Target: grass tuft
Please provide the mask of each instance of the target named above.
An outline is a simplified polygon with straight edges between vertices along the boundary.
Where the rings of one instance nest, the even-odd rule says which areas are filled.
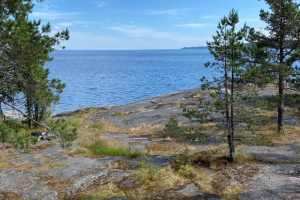
[[[135,158],[139,157],[143,155],[143,153],[139,151],[135,151],[129,148],[119,147],[112,147],[108,145],[107,144],[104,140],[98,139],[97,140],[91,143],[91,144],[82,143],[78,144],[83,147],[88,149],[92,155],[98,155],[117,156],[124,156],[130,158]]]

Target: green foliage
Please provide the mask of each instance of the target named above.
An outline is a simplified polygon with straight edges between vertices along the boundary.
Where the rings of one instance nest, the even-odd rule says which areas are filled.
[[[171,137],[175,137],[179,136],[180,133],[180,129],[178,125],[178,121],[176,117],[171,117],[169,121],[165,124],[165,128],[163,134],[165,135],[163,136]]]
[[[284,90],[291,89],[300,89],[300,73],[300,69],[295,65],[300,59],[299,49],[300,37],[299,33],[300,19],[300,15],[299,2],[292,0],[264,0],[269,6],[269,10],[260,10],[260,19],[266,23],[267,25],[264,30],[268,33],[264,35],[261,31],[257,31],[253,28],[248,28],[248,34],[247,39],[254,47],[251,52],[251,59],[257,64],[249,68],[250,76],[255,77],[259,78],[253,80],[261,85],[272,82],[278,83],[278,94],[274,100],[278,109],[278,131],[282,134],[284,133],[283,124],[283,110],[285,98]]]
[[[138,181],[142,181],[144,182],[150,180],[150,181],[154,181],[154,176],[158,174],[156,173],[159,173],[160,169],[159,167],[155,167],[154,165],[154,161],[150,154],[150,153],[149,149],[145,155],[145,161],[140,162],[138,163],[139,169],[140,172],[142,171],[142,176],[138,176]]]
[[[217,30],[212,42],[207,42],[208,48],[210,52],[214,57],[214,62],[209,62],[205,63],[205,68],[212,68],[221,74],[211,80],[206,79],[205,77],[201,78],[202,85],[202,89],[210,89],[209,97],[200,100],[200,106],[196,109],[188,110],[184,108],[184,116],[191,118],[193,117],[198,118],[199,122],[204,122],[206,118],[211,117],[215,118],[214,113],[220,113],[225,114],[225,118],[226,126],[225,131],[227,134],[230,156],[230,161],[234,160],[235,145],[234,144],[235,125],[240,121],[249,123],[255,121],[252,119],[256,117],[255,107],[256,105],[254,96],[258,95],[256,89],[253,85],[248,85],[251,81],[247,76],[247,70],[251,65],[248,58],[249,58],[250,47],[243,44],[246,32],[246,25],[240,30],[236,32],[236,25],[238,24],[239,20],[238,12],[232,9],[227,18],[225,15],[218,24]],[[206,142],[207,138],[199,138]]]
[[[18,130],[18,129],[13,128],[8,125],[4,123],[0,123],[0,141],[3,142],[12,144],[14,148],[27,150],[25,151],[30,152],[30,145],[31,143],[35,144],[37,142],[37,138],[31,138],[31,135],[28,133],[20,133]]]
[[[58,137],[60,141],[60,145],[64,148],[69,148],[72,146],[72,142],[77,139],[77,135],[78,135],[76,127],[69,127],[65,119],[61,118],[62,119],[57,119],[55,120],[53,119],[48,122],[49,127],[51,128],[50,133],[51,133],[57,137]]]
[[[12,107],[18,100],[18,105],[24,102],[25,112],[28,118],[28,127],[37,126],[39,123],[32,123],[32,119],[38,122],[45,122],[47,114],[47,109],[59,101],[59,94],[63,91],[65,84],[58,79],[48,80],[49,69],[43,68],[45,63],[54,59],[48,55],[53,51],[53,46],[59,47],[60,41],[69,39],[69,31],[65,30],[57,33],[53,36],[50,36],[51,30],[50,24],[42,25],[41,20],[29,20],[28,14],[31,13],[34,6],[33,1],[29,0],[17,0],[15,1],[7,1],[1,2],[0,11],[0,39],[0,85],[1,89],[0,96],[0,102]],[[25,101],[19,101],[18,98],[25,99]],[[0,107],[0,113],[3,113],[1,109]]]
[[[100,139],[97,139],[96,141],[91,144],[81,143],[79,145],[85,148],[89,149],[93,156],[94,155],[98,155],[117,156],[124,156],[130,158],[135,158],[139,157],[143,155],[142,152],[132,150],[131,148],[117,147],[113,147],[109,146],[106,142]]]

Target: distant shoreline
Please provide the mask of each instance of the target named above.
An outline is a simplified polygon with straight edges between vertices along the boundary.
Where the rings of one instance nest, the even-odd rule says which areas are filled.
[[[180,49],[206,49],[209,47],[205,46],[199,46],[197,47],[184,47]]]

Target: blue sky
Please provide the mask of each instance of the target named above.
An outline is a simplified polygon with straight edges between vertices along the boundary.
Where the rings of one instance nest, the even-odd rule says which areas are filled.
[[[259,12],[261,8],[267,9],[267,5],[263,1],[253,0],[45,0],[41,3],[36,3],[33,11],[29,18],[34,19],[41,19],[43,23],[50,22],[53,34],[58,31],[68,28],[70,31],[70,40],[63,43],[67,50],[111,50],[154,49],[176,49],[187,46],[202,46],[206,45],[206,41],[211,39],[216,30],[217,24],[221,17],[228,14],[232,8],[238,10],[240,18],[240,28],[246,21],[249,26],[255,27],[257,29],[262,28],[266,25],[259,20]]]

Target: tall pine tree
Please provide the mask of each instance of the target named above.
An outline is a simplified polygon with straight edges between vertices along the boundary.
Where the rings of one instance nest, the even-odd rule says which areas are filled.
[[[257,50],[254,57],[255,62],[258,63],[256,72],[259,72],[266,79],[259,79],[260,83],[277,82],[278,86],[278,94],[276,98],[278,114],[278,132],[284,135],[284,124],[283,113],[285,94],[286,89],[289,89],[289,83],[293,83],[295,88],[299,87],[299,69],[293,65],[300,60],[300,54],[299,50],[300,44],[300,15],[299,4],[293,0],[264,0],[269,6],[269,11],[261,10],[260,13],[260,19],[268,25],[264,28],[267,34],[264,34],[260,31],[255,31],[254,29],[250,29],[248,39],[252,44],[257,46]]]

